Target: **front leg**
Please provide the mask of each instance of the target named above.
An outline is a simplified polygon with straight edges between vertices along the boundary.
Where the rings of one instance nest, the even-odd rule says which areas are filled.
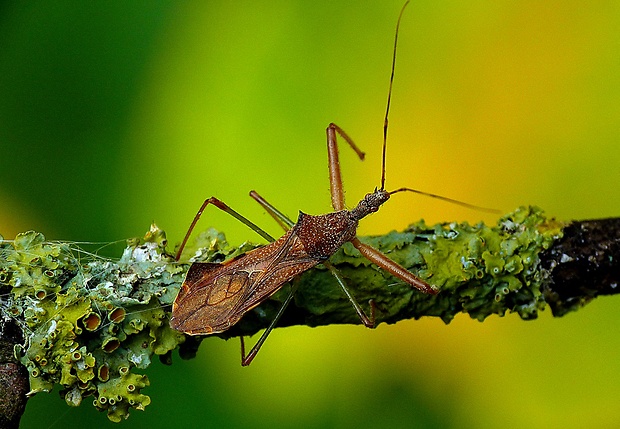
[[[344,192],[340,167],[336,133],[339,134],[352,148],[357,154],[362,161],[365,155],[355,144],[351,138],[338,126],[331,122],[326,130],[327,136],[328,163],[330,179],[330,189],[333,209],[337,211],[342,210],[346,208],[345,203]]]
[[[361,242],[357,237],[350,241],[356,249],[358,249],[363,256],[381,268],[387,271],[391,274],[401,279],[422,292],[435,295],[439,292],[437,289],[420,279],[405,268],[388,258],[386,255],[374,248]]]

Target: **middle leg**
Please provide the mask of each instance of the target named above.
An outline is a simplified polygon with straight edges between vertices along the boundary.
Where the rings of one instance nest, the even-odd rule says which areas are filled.
[[[204,201],[194,218],[176,254],[175,261],[179,261],[181,255],[192,232],[202,214],[208,205],[211,204],[234,217],[249,227],[268,241],[272,242],[276,240],[255,224],[228,206],[220,200],[214,197],[210,197]]]

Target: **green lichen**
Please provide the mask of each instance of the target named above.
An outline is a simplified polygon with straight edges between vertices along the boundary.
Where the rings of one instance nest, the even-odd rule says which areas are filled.
[[[144,240],[136,240],[128,246],[119,262],[99,259],[84,263],[84,255],[69,243],[47,242],[41,234],[30,232],[18,235],[12,242],[3,242],[0,248],[0,269],[5,275],[2,284],[10,288],[11,294],[2,304],[21,325],[28,339],[25,345],[16,347],[16,355],[30,373],[30,395],[51,390],[56,383],[62,386],[62,394],[69,405],[78,406],[84,397],[94,395],[97,408],[107,411],[110,419],[116,421],[126,416],[130,408],[143,409],[151,400],[139,392],[148,382],[146,376],[130,373],[122,375],[121,368],[145,369],[153,354],[165,355],[183,342],[184,336],[168,327],[165,306],[171,304],[184,272],[164,251],[165,239],[162,232],[154,226]],[[117,317],[110,320],[109,314],[120,307],[132,315],[121,320]],[[104,383],[98,375],[102,367],[107,368]],[[108,395],[111,385],[118,387]]]
[[[149,385],[149,381],[146,376],[129,372],[129,367],[119,367],[119,376],[97,385],[97,396],[92,404],[101,411],[106,410],[111,421],[118,422],[127,417],[131,407],[142,411],[151,402],[149,397],[141,393],[141,389]]]
[[[538,310],[546,306],[541,291],[543,279],[539,269],[539,253],[550,246],[561,234],[561,223],[547,220],[540,208],[524,207],[499,219],[498,226],[492,228],[482,224],[438,225],[433,228],[433,234],[428,238],[429,246],[422,252],[427,266],[425,272],[428,279],[474,318],[482,321],[491,314],[503,315],[505,311],[515,311],[524,319],[535,318]],[[446,322],[455,316],[452,312],[446,312],[441,316]],[[412,232],[428,229],[421,225],[410,226]]]
[[[545,275],[538,267],[540,253],[562,235],[562,224],[546,218],[541,209],[534,207],[521,207],[514,212],[502,217],[494,228],[483,224],[447,223],[428,226],[423,221],[410,225],[404,232],[393,232],[377,237],[366,237],[362,239],[439,289],[439,295],[433,296],[421,293],[376,267],[360,256],[356,249],[348,243],[331,258],[331,262],[339,269],[357,300],[363,305],[372,298],[377,305],[377,322],[393,323],[400,320],[425,316],[439,317],[448,324],[457,314],[463,312],[480,321],[492,314],[503,316],[506,312],[516,312],[524,319],[534,319],[545,304],[541,291]],[[359,323],[357,316],[327,270],[321,272],[304,274],[295,301],[296,305],[307,311],[302,322],[312,326],[336,323]]]
[[[86,397],[93,397],[93,405],[115,422],[126,418],[131,409],[143,410],[151,401],[141,390],[150,384],[145,374],[137,373],[149,367],[154,355],[168,363],[172,351],[179,347],[182,357],[192,357],[200,340],[188,342],[185,335],[169,328],[170,309],[187,270],[188,262],[179,263],[167,252],[165,233],[153,225],[144,238],[130,240],[119,261],[97,257],[82,250],[72,243],[46,241],[40,233],[30,232],[18,235],[14,241],[0,241],[0,307],[3,317],[12,317],[21,327],[27,342],[15,348],[15,355],[30,373],[30,395],[49,391],[58,383],[61,387],[61,394],[69,406],[79,406]],[[377,307],[377,322],[393,323],[399,320],[429,316],[441,317],[447,324],[461,311],[480,321],[492,314],[502,315],[509,311],[516,312],[524,319],[533,319],[545,304],[541,290],[545,275],[539,268],[539,254],[561,236],[562,224],[546,219],[539,208],[522,208],[501,218],[496,226],[448,223],[428,226],[422,221],[412,225],[406,231],[362,239],[439,289],[437,296],[423,294],[370,263],[349,242],[330,259],[339,270],[351,292],[363,306],[372,298]],[[301,276],[292,309],[281,319],[282,324],[304,324],[312,326],[336,323],[360,323],[358,318],[330,272],[320,266]],[[221,262],[253,249],[256,245],[245,243],[237,247],[230,247],[222,234],[212,229],[201,234],[184,252],[193,261]],[[254,333],[270,323],[289,289],[284,286],[282,291],[248,314],[233,328],[219,335],[223,337]]]
[[[143,410],[151,399],[140,391],[150,384],[146,376],[134,372],[149,367],[154,354],[167,363],[171,352],[185,342],[185,335],[169,328],[170,309],[189,265],[177,263],[166,251],[166,237],[163,231],[153,225],[143,239],[130,239],[119,261],[92,256],[72,243],[46,241],[43,235],[32,231],[20,234],[13,241],[0,241],[0,286],[4,297],[0,302],[3,316],[12,317],[22,327],[27,344],[15,346],[15,355],[30,373],[30,395],[51,391],[56,383],[62,387],[61,394],[70,406],[80,406],[84,397],[94,396],[93,405],[101,411],[106,411],[109,419],[116,422],[127,417],[130,409]],[[229,247],[222,234],[211,230],[201,234],[189,249],[197,260],[220,261],[249,250],[252,246],[245,244],[237,248]]]

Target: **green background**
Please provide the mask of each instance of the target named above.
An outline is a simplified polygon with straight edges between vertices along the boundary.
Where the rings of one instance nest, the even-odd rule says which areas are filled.
[[[6,237],[34,228],[51,239],[113,241],[144,234],[153,219],[178,243],[204,198],[215,195],[276,235],[279,228],[246,194],[254,188],[293,218],[300,209],[313,214],[330,211],[324,129],[331,120],[343,127],[368,154],[363,164],[344,146],[341,154],[347,198],[351,206],[380,183],[380,147],[394,28],[402,1],[212,2],[2,2],[0,15],[0,231]],[[579,312],[555,321],[547,311],[535,322],[522,322],[516,316],[492,317],[482,324],[462,316],[447,326],[435,319],[403,322],[371,331],[355,326],[277,329],[250,368],[240,368],[237,341],[206,340],[195,360],[149,367],[151,405],[143,412],[134,411],[123,427],[292,427],[403,427],[480,428],[513,427],[612,427],[620,425],[620,338],[617,313],[619,299],[601,298]],[[409,6],[401,25],[388,150],[387,188],[406,186],[508,211],[522,204],[537,204],[559,219],[597,218],[620,215],[617,183],[620,176],[620,2],[525,1],[416,1]],[[429,221],[496,221],[494,216],[411,195],[396,195],[379,213],[363,221],[360,234],[376,234],[403,227],[422,217]],[[22,427],[113,427],[89,403],[72,410],[54,393],[30,399]],[[213,225],[227,232],[231,243],[258,239],[250,230],[214,210],[207,211],[199,229]]]

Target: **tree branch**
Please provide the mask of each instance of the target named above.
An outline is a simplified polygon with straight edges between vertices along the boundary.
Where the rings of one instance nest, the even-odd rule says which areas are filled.
[[[0,371],[0,398],[6,398],[9,391],[26,398],[18,386],[30,385],[29,396],[61,384],[67,405],[78,406],[86,396],[94,397],[93,405],[115,422],[127,417],[130,409],[144,409],[151,399],[140,391],[150,383],[147,377],[134,371],[147,368],[154,354],[167,364],[177,346],[182,357],[193,357],[201,339],[173,331],[168,324],[170,309],[190,262],[177,263],[167,250],[165,234],[154,225],[143,239],[131,240],[119,261],[100,258],[68,242],[49,242],[36,232],[22,233],[12,241],[0,241],[0,281],[3,328],[3,363],[12,356],[28,371]],[[377,303],[377,322],[395,323],[400,320],[430,316],[439,317],[448,324],[459,312],[481,321],[491,314],[518,313],[522,319],[533,319],[548,304],[556,317],[577,309],[597,296],[618,293],[620,219],[562,223],[546,218],[538,208],[522,208],[501,218],[495,226],[450,223],[427,226],[422,220],[401,232],[392,232],[382,236],[362,239],[439,289],[438,296],[424,295],[369,263],[348,243],[330,259],[344,277],[351,292],[362,305],[372,299]],[[309,326],[360,322],[329,270],[319,267],[303,274],[294,300],[281,319],[279,326],[304,324]],[[210,229],[185,250],[196,261],[222,262],[258,246],[246,243],[236,247],[228,246],[222,234]],[[224,338],[255,333],[269,324],[288,292],[288,285],[220,336]],[[18,400],[0,403],[0,415],[8,419],[16,413],[2,406],[18,404]],[[10,325],[26,339],[10,334]]]

